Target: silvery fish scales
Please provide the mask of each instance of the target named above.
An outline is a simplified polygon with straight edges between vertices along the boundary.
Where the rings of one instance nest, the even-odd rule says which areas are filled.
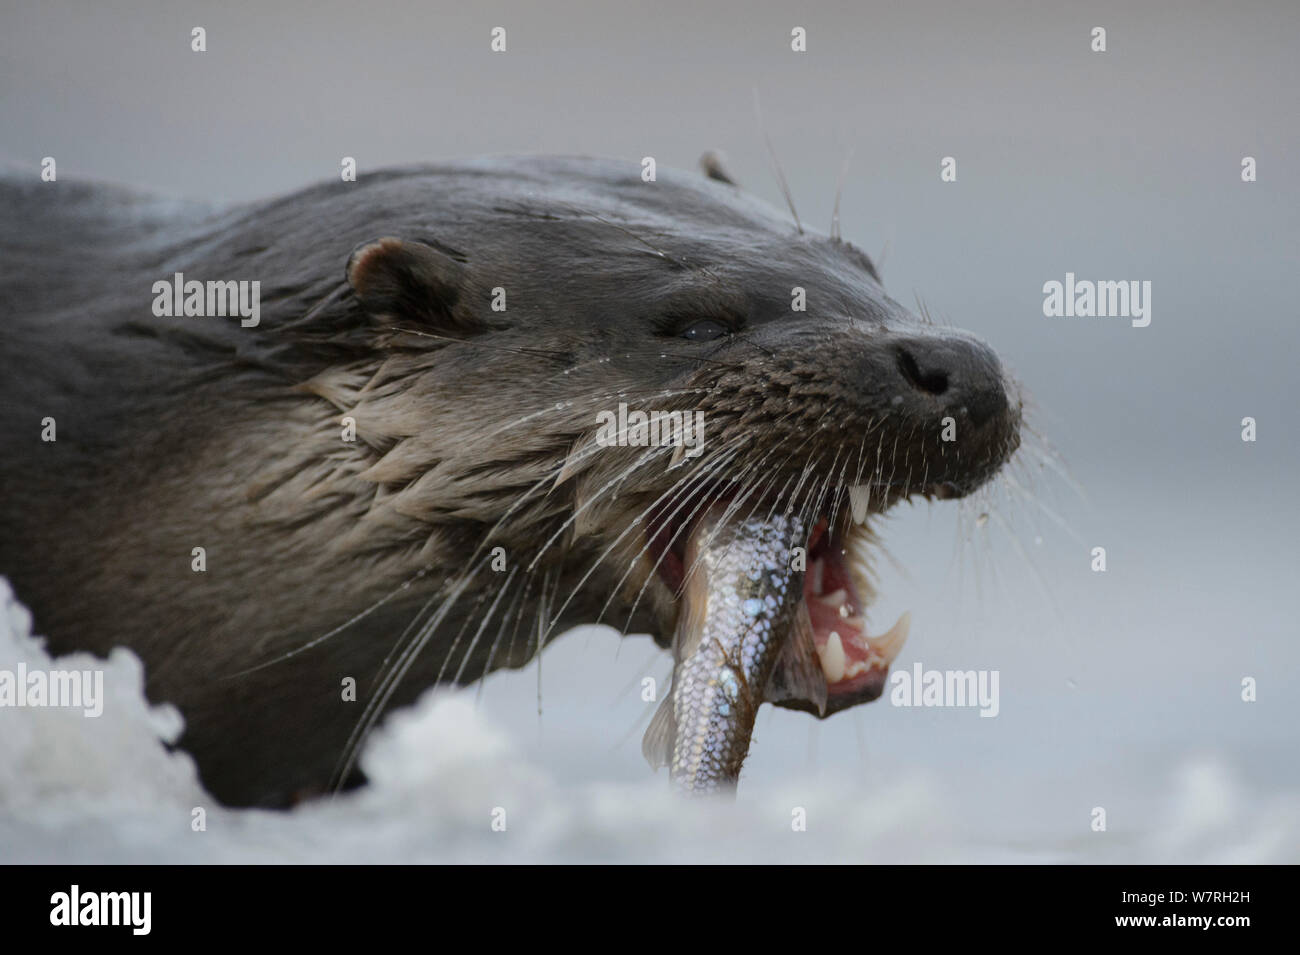
[[[749,749],[756,713],[764,698],[764,690],[794,624],[802,592],[803,572],[791,569],[793,549],[805,543],[801,521],[785,515],[727,519],[724,506],[715,506],[702,520],[688,547],[688,576],[674,644],[675,666],[671,694],[647,733],[644,748],[653,765],[667,758],[673,784],[690,792],[706,792],[734,785]]]

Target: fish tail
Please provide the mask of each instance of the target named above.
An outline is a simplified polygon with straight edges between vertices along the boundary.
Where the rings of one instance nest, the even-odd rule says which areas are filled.
[[[664,697],[656,711],[643,737],[642,744],[642,753],[652,769],[656,770],[671,763],[676,731],[676,723],[673,710],[673,698],[671,693]]]

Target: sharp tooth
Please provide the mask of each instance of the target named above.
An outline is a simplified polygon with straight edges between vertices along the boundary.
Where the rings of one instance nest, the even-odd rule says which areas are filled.
[[[844,604],[847,598],[847,589],[841,588],[828,594],[822,595],[819,600],[826,605],[837,608]]]
[[[820,596],[823,584],[824,561],[819,558],[814,561],[809,573],[811,577],[811,590],[814,595]]]
[[[910,630],[910,611],[903,613],[891,629],[886,633],[876,637],[868,637],[867,642],[871,649],[883,659],[886,665],[892,664],[904,645]]]
[[[818,648],[819,656],[826,679],[830,683],[838,682],[844,677],[846,665],[846,657],[839,634],[832,630],[824,646]]]
[[[870,500],[870,485],[857,485],[849,488],[850,506],[854,523],[860,525],[865,523],[868,512]]]

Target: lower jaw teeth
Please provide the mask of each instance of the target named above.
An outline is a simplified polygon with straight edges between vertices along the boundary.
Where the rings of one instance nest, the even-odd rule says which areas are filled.
[[[834,683],[844,678],[846,669],[846,656],[839,633],[832,631],[825,643],[818,651],[823,671],[828,683]]]
[[[890,630],[880,636],[867,638],[867,643],[875,654],[880,657],[886,666],[890,665],[899,654],[910,632],[910,611],[902,614]]]
[[[855,677],[873,668],[887,669],[902,649],[910,630],[910,612],[904,612],[890,630],[880,636],[867,638],[866,642],[871,652],[868,659],[849,662],[840,634],[836,631],[831,631],[827,639],[817,650],[825,678],[831,684]]]

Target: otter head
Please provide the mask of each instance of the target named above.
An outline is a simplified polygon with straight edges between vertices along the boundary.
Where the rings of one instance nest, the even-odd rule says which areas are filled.
[[[464,182],[429,180],[431,212],[395,210],[379,224],[395,226],[361,242],[347,261],[351,306],[363,314],[367,337],[359,359],[323,370],[304,385],[356,420],[359,479],[374,489],[369,511],[355,529],[355,546],[373,554],[378,540],[407,562],[454,570],[437,584],[464,609],[456,638],[440,644],[462,680],[527,659],[549,637],[581,621],[651,632],[664,644],[674,629],[695,517],[720,500],[745,513],[767,508],[799,512],[810,529],[803,588],[827,687],[811,693],[777,677],[769,699],[823,715],[880,695],[888,667],[906,634],[906,619],[884,634],[870,630],[872,518],[905,498],[959,498],[986,482],[1018,447],[1021,404],[994,351],[969,333],[934,326],[888,297],[870,259],[847,241],[803,231],[726,182],[671,172],[647,183],[631,165],[583,160],[522,160],[486,166]],[[523,646],[497,635],[526,620]]]

